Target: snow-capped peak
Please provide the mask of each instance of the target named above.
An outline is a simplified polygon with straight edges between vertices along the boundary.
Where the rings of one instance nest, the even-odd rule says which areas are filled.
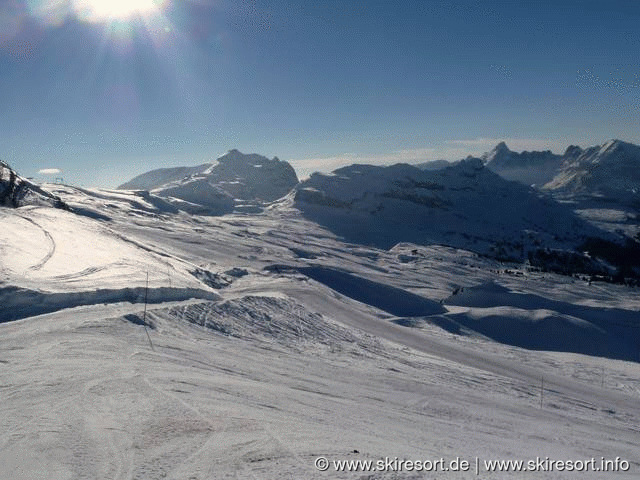
[[[233,208],[234,199],[243,202],[271,202],[284,196],[292,190],[298,182],[297,176],[290,164],[275,157],[271,159],[258,154],[244,154],[235,148],[218,158],[216,163],[190,167],[182,167],[152,171],[142,175],[125,184],[120,188],[144,188],[152,191],[157,195],[186,201],[192,204],[212,207],[212,200],[215,204],[214,211],[225,212]]]
[[[509,157],[512,152],[503,140],[490,151],[482,155],[481,159],[487,164],[492,163],[498,163],[502,161],[507,157]]]
[[[612,139],[602,145],[589,148],[574,156],[567,157],[557,175],[545,185],[545,189],[567,193],[577,193],[595,195],[603,195],[611,199],[626,200],[629,195],[635,196],[640,189],[640,146],[616,139]]]

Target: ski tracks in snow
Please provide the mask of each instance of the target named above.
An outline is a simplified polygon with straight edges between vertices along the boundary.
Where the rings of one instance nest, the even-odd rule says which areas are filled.
[[[55,253],[56,249],[56,243],[49,231],[48,231],[38,223],[32,219],[26,216],[22,215],[17,215],[22,219],[32,224],[42,231],[43,234],[47,240],[49,247],[47,254],[37,263],[29,267],[29,271],[30,270],[36,271],[42,269],[47,262],[52,258]]]
[[[224,415],[216,416],[207,415],[191,404],[178,396],[154,384],[146,375],[143,379],[146,385],[169,400],[179,404],[194,414],[206,424],[212,424],[219,425],[222,419],[220,428],[213,429],[211,433],[198,449],[174,467],[170,473],[178,479],[183,475],[178,475],[185,466],[188,470],[198,463],[198,458],[203,455],[209,450],[226,443],[237,437],[237,429],[249,429],[249,434],[260,431],[267,436],[266,443],[274,443],[296,461],[297,465],[304,465],[304,462],[295,451],[288,447],[282,439],[272,431],[266,422],[255,417],[235,416]],[[266,449],[265,440],[260,440],[260,433],[257,437],[253,435],[239,446],[238,452],[234,458],[229,458],[229,463],[233,468],[236,478],[244,480],[249,476],[256,480],[260,480],[250,468],[242,452],[248,447],[260,450]],[[178,359],[177,357],[162,354],[167,357]],[[226,442],[223,437],[227,436]]]

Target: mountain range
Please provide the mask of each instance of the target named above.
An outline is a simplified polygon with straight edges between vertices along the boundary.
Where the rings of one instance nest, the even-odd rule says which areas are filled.
[[[515,153],[503,142],[481,157],[486,166],[508,180],[512,180],[529,185],[534,184],[542,190],[565,196],[585,196],[635,205],[640,205],[640,147],[620,140],[610,140],[604,144],[583,149],[577,146],[569,146],[561,156],[548,151]]]
[[[277,200],[284,198],[307,218],[323,226],[348,241],[388,249],[399,243],[408,242],[425,245],[442,244],[500,258],[533,263],[565,272],[613,273],[621,268],[625,256],[618,253],[638,250],[640,226],[636,207],[640,188],[640,147],[616,139],[603,145],[584,149],[571,145],[562,156],[549,152],[513,152],[502,142],[480,158],[471,157],[452,164],[440,162],[427,168],[403,164],[388,166],[356,165],[340,168],[329,174],[315,173],[300,183],[291,164],[281,160],[232,150],[211,163],[196,166],[154,170],[138,176],[118,188],[131,191],[131,202],[149,205],[143,209],[164,214],[181,211],[192,214],[223,215],[233,212],[257,213]],[[6,166],[2,169],[5,204],[10,195],[15,206],[26,203],[63,205],[59,198],[14,173]],[[81,202],[75,197],[69,205],[79,213],[95,218],[108,218],[100,208]],[[626,273],[634,275],[637,261],[633,260]],[[94,199],[93,193],[81,198]],[[585,251],[598,254],[592,258]]]

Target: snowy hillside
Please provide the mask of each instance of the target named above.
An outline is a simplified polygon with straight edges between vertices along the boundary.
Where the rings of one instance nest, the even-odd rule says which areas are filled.
[[[575,157],[566,159],[557,175],[542,188],[547,190],[560,193],[585,194],[635,202],[640,202],[640,146],[617,140],[611,140],[603,145],[588,148]]]
[[[614,139],[604,144],[583,149],[573,145],[568,147],[563,155],[556,155],[549,151],[537,152],[512,152],[503,141],[489,152],[483,155],[482,159],[487,167],[505,178],[529,185],[533,184],[542,189],[567,198],[578,196],[605,197],[609,201],[628,203],[638,202],[640,185],[640,146]]]
[[[281,161],[276,157],[272,159],[256,154],[244,154],[235,149],[217,159],[217,164],[206,164],[195,167],[184,167],[156,170],[143,174],[120,186],[119,189],[143,189],[151,191],[154,195],[165,198],[177,208],[192,213],[225,214],[236,208],[256,207],[253,203],[270,202],[279,199],[291,191],[298,182],[295,171],[287,162]]]
[[[640,147],[620,140],[612,140],[604,144],[584,149],[573,145],[568,147],[563,155],[556,155],[548,151],[513,153],[503,142],[481,157],[487,167],[506,179],[517,181],[526,185],[531,185],[551,195],[574,210],[580,217],[601,229],[616,233],[622,233],[631,239],[640,239],[640,217],[638,213],[640,202]]]
[[[150,190],[171,182],[181,180],[191,175],[201,173],[210,168],[213,164],[203,164],[198,166],[188,167],[178,167],[157,169],[142,174],[135,177],[129,181],[119,186],[118,189],[125,190]]]
[[[155,249],[115,231],[111,220],[115,216],[133,221],[137,218],[152,218],[157,220],[161,214],[178,212],[160,199],[147,195],[146,199],[128,192],[117,192],[90,190],[51,184],[45,187],[65,199],[65,209],[31,205],[18,208],[0,208],[0,254],[0,271],[2,275],[0,282],[0,322],[74,306],[127,301],[138,301],[146,295],[149,302],[193,298],[218,298],[213,290],[199,280],[199,267],[169,255],[161,249]],[[147,271],[152,288],[146,291]],[[52,198],[59,198],[49,193]]]
[[[400,164],[388,167],[356,165],[339,169],[328,175],[315,174],[299,185],[295,200],[296,206],[309,218],[327,227],[350,241],[388,248],[400,242],[411,242],[421,244],[443,244],[502,257],[526,258],[527,252],[540,248],[576,248],[587,236],[605,235],[580,219],[565,207],[521,184],[507,181],[483,166],[480,159],[467,159],[445,169],[434,171],[425,171],[409,165]]]
[[[45,186],[65,201],[71,211],[42,207],[0,208],[0,478],[78,479],[309,479],[344,478],[401,479],[422,478],[425,472],[383,470],[338,471],[335,461],[421,460],[469,461],[470,471],[428,471],[429,479],[516,478],[513,473],[490,472],[485,462],[493,460],[567,460],[624,462],[621,474],[594,471],[541,473],[541,478],[566,479],[636,478],[640,470],[636,451],[640,410],[638,289],[534,271],[524,264],[506,264],[471,252],[438,245],[398,244],[389,249],[347,243],[300,212],[303,198],[285,197],[257,214],[191,215],[151,193]],[[525,187],[502,180],[475,161],[438,172],[422,172],[412,167],[347,167],[330,176],[313,176],[298,195],[316,200],[306,205],[348,220],[375,217],[361,207],[380,203],[406,222],[446,235],[438,221],[466,220],[484,236],[503,224],[489,216],[512,215],[520,229],[546,204]],[[488,214],[490,191],[504,203],[517,202]],[[537,210],[522,210],[526,200]]]

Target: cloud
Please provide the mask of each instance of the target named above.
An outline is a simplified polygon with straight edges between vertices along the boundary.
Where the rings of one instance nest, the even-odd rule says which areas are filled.
[[[62,171],[60,169],[56,168],[46,168],[38,171],[39,174],[44,175],[53,175],[60,174]]]

